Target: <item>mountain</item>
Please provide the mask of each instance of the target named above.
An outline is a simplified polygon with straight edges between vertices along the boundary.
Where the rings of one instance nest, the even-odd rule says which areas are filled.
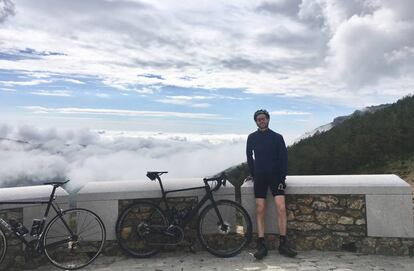
[[[307,132],[303,135],[298,138],[295,142],[297,142],[301,140],[312,136],[318,133],[322,133],[328,131],[332,128],[344,122],[344,121],[357,115],[363,115],[367,113],[372,113],[390,106],[392,104],[382,104],[380,105],[367,107],[361,110],[357,110],[353,112],[353,113],[349,115],[336,117],[333,121],[327,124],[320,126],[313,130],[309,132]]]
[[[347,116],[335,118],[331,128],[323,132],[316,133],[295,143],[288,147],[289,164],[288,175],[348,174],[381,173],[393,173],[398,175],[414,185],[414,96],[406,96],[395,103],[370,107]],[[248,172],[245,162],[232,170],[227,171],[229,175],[236,176]]]

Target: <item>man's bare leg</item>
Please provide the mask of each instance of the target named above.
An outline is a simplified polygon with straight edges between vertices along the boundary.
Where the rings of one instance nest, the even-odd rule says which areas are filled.
[[[257,250],[254,254],[254,257],[259,260],[266,256],[267,254],[267,249],[264,243],[265,222],[264,217],[265,217],[265,213],[266,203],[264,198],[256,198],[256,215],[257,229],[258,235],[257,246]]]
[[[280,238],[279,253],[289,257],[294,257],[298,254],[297,253],[290,245],[287,241],[286,237],[287,231],[287,218],[285,200],[285,196],[283,195],[278,195],[274,197],[274,199],[278,215],[278,221]]]
[[[285,202],[285,196],[283,195],[278,195],[274,197],[274,199],[277,211],[278,218],[279,234],[283,236],[286,236],[287,228],[287,218]]]
[[[264,233],[265,227],[264,219],[265,213],[266,203],[264,198],[256,198],[256,217],[257,227],[258,237],[264,237]]]

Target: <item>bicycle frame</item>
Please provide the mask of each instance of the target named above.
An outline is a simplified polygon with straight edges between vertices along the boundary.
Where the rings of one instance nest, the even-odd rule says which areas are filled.
[[[206,193],[202,198],[197,204],[196,206],[192,208],[190,213],[186,217],[183,221],[180,222],[179,226],[183,228],[187,225],[189,224],[192,219],[209,199],[212,203],[214,207],[219,218],[220,225],[221,224],[223,224],[223,220],[221,215],[218,209],[212,193],[212,191],[206,181],[204,186],[194,187],[181,189],[171,190],[165,191],[160,177],[158,175],[156,178],[159,182],[162,194],[161,202],[164,202],[168,215],[171,214],[171,210],[168,204],[167,194],[193,190],[204,189],[206,190]],[[171,224],[171,221],[168,222]],[[169,216],[168,219],[170,220]]]
[[[48,217],[51,207],[53,208],[57,215],[62,215],[62,211],[56,203],[54,203],[55,198],[55,192],[57,188],[57,186],[53,186],[53,189],[51,194],[50,195],[49,200],[27,201],[4,201],[0,202],[0,205],[10,204],[23,205],[30,204],[28,205],[43,204],[47,204],[47,206],[40,226],[39,233],[38,237],[34,240],[38,240],[37,241],[36,245],[38,246],[43,237],[47,217]],[[19,235],[16,231],[12,230],[12,233],[19,239],[24,243],[27,245],[30,245],[30,241],[29,243],[24,236]],[[72,235],[74,235],[68,224],[67,224],[65,220],[60,217],[63,223],[70,233]],[[55,245],[54,243],[50,245]],[[61,242],[63,241],[58,241]]]

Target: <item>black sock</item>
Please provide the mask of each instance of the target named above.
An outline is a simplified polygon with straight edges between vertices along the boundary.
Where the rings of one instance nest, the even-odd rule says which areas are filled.
[[[284,235],[280,235],[280,244],[284,244],[286,241],[286,236]]]
[[[259,244],[263,244],[265,239],[264,237],[258,237],[257,242]]]

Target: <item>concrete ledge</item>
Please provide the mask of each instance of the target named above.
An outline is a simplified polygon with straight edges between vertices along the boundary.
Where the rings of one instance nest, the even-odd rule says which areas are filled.
[[[410,185],[396,175],[390,174],[386,174],[382,175],[324,175],[302,176],[288,176],[286,180],[287,186],[286,194],[344,194],[387,195],[403,195],[401,194],[411,195],[412,191]],[[242,194],[249,193],[253,186],[253,182],[247,182],[242,187]]]
[[[51,185],[41,185],[37,186],[14,187],[10,188],[0,188],[0,202],[7,201],[29,201],[48,200],[53,189]],[[68,193],[62,188],[58,188],[55,193],[56,197],[56,201],[59,205],[59,203],[68,203]],[[4,209],[17,208],[21,208],[27,206],[34,206],[34,204],[27,204],[29,205],[21,204],[0,204],[0,210]]]

